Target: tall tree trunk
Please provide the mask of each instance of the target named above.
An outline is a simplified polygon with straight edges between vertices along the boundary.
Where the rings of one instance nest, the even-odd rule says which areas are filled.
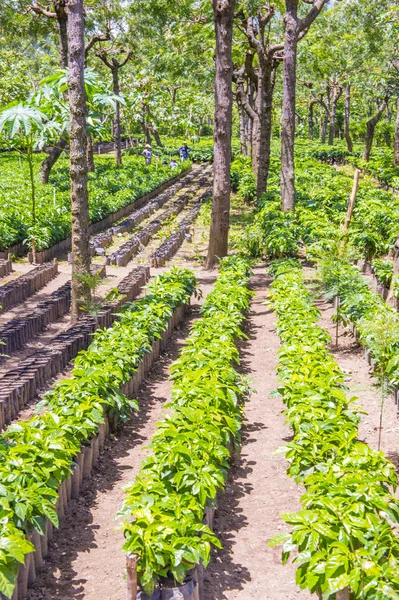
[[[163,144],[158,130],[152,123],[148,123],[148,128],[154,138],[156,145],[160,147],[163,147]]]
[[[323,118],[322,116],[321,136],[321,143],[324,144],[326,143],[327,132],[329,120],[329,115],[327,111],[326,110]]]
[[[95,172],[94,154],[93,141],[92,136],[89,132],[87,135],[87,159],[88,171],[91,172]]]
[[[240,98],[240,94],[237,94],[237,99],[236,97],[238,111],[239,115],[239,120],[240,142],[240,150],[241,154],[246,155],[247,153],[247,143],[246,120],[246,114],[244,109]]]
[[[215,104],[214,135],[214,180],[212,209],[209,244],[206,265],[208,269],[212,269],[217,260],[227,255],[228,249],[228,241],[230,202],[230,174],[231,152],[232,104],[232,76],[233,72],[232,57],[232,35],[235,0],[212,0],[215,24],[216,44]]]
[[[308,106],[308,136],[310,140],[313,140],[314,136],[314,105],[316,104],[316,100],[313,99],[309,101]]]
[[[396,100],[396,119],[395,126],[394,147],[394,165],[395,167],[399,166],[399,96]]]
[[[391,138],[390,129],[391,117],[392,117],[391,113],[389,109],[389,105],[387,104],[385,112],[386,124],[386,128],[384,132],[384,137],[385,145],[390,148],[391,146]]]
[[[70,170],[71,192],[72,232],[72,276],[71,299],[71,316],[72,322],[77,322],[81,309],[81,304],[90,301],[90,290],[87,284],[78,277],[88,274],[90,270],[88,193],[87,182],[87,141],[86,116],[87,112],[84,79],[85,48],[84,43],[84,0],[69,0],[68,7],[68,24],[69,64],[68,81],[70,113]]]
[[[117,100],[115,104],[114,125],[114,134],[115,156],[116,165],[118,168],[122,164],[121,141],[120,112],[120,104]],[[119,70],[117,66],[112,69],[113,89],[113,93],[118,96],[120,95],[119,76]]]
[[[65,7],[66,2],[63,0],[55,3],[55,10],[59,27],[60,61],[60,65],[62,69],[68,69],[68,16]],[[40,181],[43,185],[48,183],[50,174],[53,167],[56,163],[67,145],[67,134],[64,133],[54,145],[47,150],[48,157],[41,163],[40,170]],[[66,99],[67,94],[65,91],[64,95],[64,99]]]
[[[336,121],[336,111],[337,103],[334,98],[331,105],[330,119],[329,126],[329,135],[328,142],[329,146],[334,144],[335,131]]]
[[[47,184],[49,180],[50,173],[52,168],[59,158],[67,145],[67,133],[62,134],[62,135],[57,143],[46,151],[48,155],[45,160],[41,162],[40,169],[40,182],[43,184]]]
[[[367,162],[369,161],[375,132],[375,128],[382,116],[386,108],[388,101],[388,97],[386,97],[380,105],[378,109],[376,114],[368,120],[366,124],[367,128],[363,158]]]
[[[350,133],[350,116],[351,94],[351,87],[349,83],[345,88],[345,103],[344,126],[344,135],[346,140],[348,152],[353,152],[353,144],[352,139]]]
[[[253,120],[251,116],[248,116],[248,146],[247,153],[250,157],[252,155],[253,139],[253,129],[254,125]],[[253,108],[254,100],[253,102],[254,90],[254,85],[252,81],[249,81],[248,92],[248,101],[249,105]]]
[[[57,19],[59,27],[60,41],[60,63],[62,69],[68,69],[68,16],[66,12],[65,7],[66,2],[64,0],[62,1],[55,2],[55,11],[57,15]]]
[[[264,115],[265,124],[264,129],[264,143],[261,145],[264,153],[261,158],[265,181],[264,182],[264,188],[262,193],[266,192],[270,168],[271,154],[272,124],[273,97],[278,64],[276,61],[271,69],[270,76],[267,81],[267,85],[265,91],[265,100],[264,104],[265,108]],[[258,188],[258,195],[260,191]]]
[[[293,211],[295,203],[295,183],[294,160],[295,132],[296,77],[297,43],[298,33],[297,35],[298,23],[297,14],[298,4],[298,0],[286,0],[286,12],[284,17],[285,25],[285,38],[284,53],[283,76],[283,98],[281,122],[281,198],[283,211]]]

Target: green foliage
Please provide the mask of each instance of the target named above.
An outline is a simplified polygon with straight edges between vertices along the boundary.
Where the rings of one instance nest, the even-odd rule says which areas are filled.
[[[73,461],[80,452],[81,445],[90,440],[97,432],[99,424],[103,423],[105,412],[113,424],[127,419],[133,410],[137,410],[137,403],[122,394],[119,389],[134,375],[145,353],[150,350],[152,342],[160,337],[175,309],[188,301],[197,286],[194,275],[188,270],[175,268],[156,278],[147,288],[147,295],[136,302],[125,304],[118,320],[111,329],[97,330],[87,351],[81,352],[76,359],[70,378],[61,381],[47,394],[40,408],[46,407],[46,411],[27,420],[12,424],[0,435],[1,463],[1,499],[0,591],[11,598],[17,566],[16,561],[23,562],[23,555],[32,550],[32,546],[23,540],[23,532],[34,528],[42,534],[46,517],[58,526],[57,514],[55,510],[59,486],[69,475]],[[21,546],[18,555],[14,546],[17,542]]]
[[[247,289],[250,272],[248,260],[233,255],[221,261],[219,275],[213,290],[208,296],[201,310],[202,318],[195,323],[185,347],[170,369],[173,382],[172,401],[168,408],[173,410],[159,424],[151,445],[152,453],[143,463],[136,481],[127,488],[122,513],[126,519],[124,524],[125,550],[138,555],[138,577],[141,586],[149,596],[160,578],[170,576],[181,583],[189,570],[202,560],[205,567],[210,559],[210,544],[221,545],[209,528],[202,523],[205,504],[212,505],[218,490],[223,488],[227,475],[229,452],[226,446],[239,434],[242,412],[240,400],[247,391],[246,382],[231,364],[238,361],[238,352],[234,340],[243,337],[240,327],[252,293]]]
[[[256,199],[256,184],[254,175],[252,171],[251,158],[243,155],[238,155],[233,161],[231,165],[231,171],[230,175],[232,191],[237,193],[239,198],[245,202],[249,203]]]
[[[340,296],[340,312],[348,322],[352,322],[358,330],[361,342],[369,349],[376,374],[380,379],[386,378],[388,387],[395,388],[399,387],[399,359],[397,358],[399,349],[399,319],[398,314],[393,307],[386,305],[382,299],[370,289],[355,266],[350,265],[347,260],[328,256],[319,261],[321,277],[329,297]],[[385,338],[390,341],[386,347],[377,340],[381,337],[377,329],[385,326]]]
[[[296,577],[297,585],[326,599],[334,598],[337,591],[349,587],[353,598],[397,598],[399,593],[399,541],[391,524],[399,524],[399,503],[390,490],[395,490],[398,484],[394,466],[380,452],[374,451],[357,439],[359,416],[359,410],[353,407],[354,398],[347,399],[343,386],[345,377],[326,347],[330,340],[328,333],[317,325],[319,311],[312,303],[312,295],[305,287],[302,273],[298,266],[280,264],[274,271],[277,277],[272,286],[271,303],[278,316],[278,330],[282,343],[279,355],[278,372],[281,383],[279,390],[287,407],[286,413],[287,419],[294,432],[294,439],[284,447],[289,464],[288,473],[307,490],[301,499],[302,511],[281,515],[291,527],[290,533],[278,535],[270,544],[283,544],[283,563],[295,552],[294,562],[298,565]],[[330,293],[335,293],[335,276],[331,281]]]
[[[378,259],[374,259],[371,264],[372,271],[379,283],[383,285],[387,288],[389,288],[391,284],[393,272],[393,264],[389,261]]]
[[[149,192],[188,167],[187,163],[180,163],[174,171],[168,166],[145,165],[142,157],[127,157],[121,167],[116,170],[113,158],[97,156],[96,160],[96,173],[89,173],[89,208],[91,221],[96,222],[104,218],[109,214],[132,202],[137,198]],[[34,154],[33,159],[35,175],[36,199],[36,250],[42,250],[67,237],[71,232],[69,166],[66,159],[59,160],[51,175],[50,181],[51,185],[42,185],[39,181],[39,167],[42,157]],[[20,242],[31,236],[29,229],[32,225],[32,218],[26,186],[27,174],[23,166],[23,159],[12,153],[2,153],[0,157],[0,250]]]

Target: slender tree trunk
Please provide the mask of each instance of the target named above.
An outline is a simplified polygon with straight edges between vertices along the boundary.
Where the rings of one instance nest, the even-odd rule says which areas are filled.
[[[297,18],[298,0],[286,0],[285,27],[284,61],[283,68],[283,98],[281,124],[281,191],[282,211],[294,211],[295,199],[295,182],[294,159],[295,133],[296,78],[297,42]]]
[[[308,136],[310,140],[313,140],[314,136],[314,110],[315,100],[310,100],[308,104]]]
[[[240,143],[240,150],[241,154],[246,155],[247,153],[247,147],[246,124],[246,114],[242,105],[240,98],[240,94],[237,94],[237,105],[239,116]]]
[[[152,123],[148,123],[148,128],[154,138],[156,145],[160,147],[163,147],[163,144],[158,130]]]
[[[63,152],[67,145],[67,135],[65,132],[60,138],[56,144],[47,150],[48,157],[40,164],[40,181],[43,185],[48,183],[52,167],[53,167]]]
[[[68,77],[70,116],[70,168],[71,190],[72,234],[72,268],[71,313],[72,323],[77,320],[81,311],[81,304],[90,301],[90,289],[78,276],[88,274],[90,270],[88,193],[87,182],[87,143],[86,116],[87,112],[84,79],[85,48],[84,43],[84,0],[69,0],[68,11],[69,70]]]
[[[118,167],[122,164],[121,141],[120,109],[120,104],[117,100],[115,104],[114,125],[114,133],[115,155],[116,166]],[[119,70],[117,66],[114,66],[112,70],[113,86],[113,93],[118,96],[120,95],[119,76]]]
[[[399,96],[396,100],[396,119],[395,126],[394,147],[394,165],[395,167],[399,166]]]
[[[235,0],[212,0],[215,24],[216,44],[215,104],[214,137],[214,183],[210,235],[206,267],[212,269],[217,260],[227,255],[228,249],[229,216],[230,210],[230,173],[231,151],[232,105],[232,76],[233,72],[232,57],[232,35]]]
[[[89,132],[87,135],[87,157],[88,171],[91,172],[95,172],[94,154],[93,141],[92,136]]]
[[[62,69],[68,69],[68,16],[65,9],[65,0],[63,0],[55,3],[55,8],[59,29],[60,59],[60,65]],[[43,185],[48,183],[50,174],[53,167],[56,163],[67,145],[67,134],[62,134],[58,141],[47,151],[48,157],[41,163],[40,170],[40,181]],[[66,91],[63,98],[66,99]]]
[[[335,130],[336,122],[336,114],[337,102],[334,98],[331,105],[330,119],[329,126],[329,135],[328,144],[330,145],[334,145]]]
[[[62,2],[56,2],[55,7],[57,16],[57,20],[59,25],[60,40],[60,48],[61,68],[64,69],[68,68],[68,18],[67,14],[65,10],[65,0]]]
[[[391,138],[390,131],[389,127],[391,122],[391,113],[389,109],[389,104],[388,106],[387,104],[385,113],[386,123],[387,126],[384,133],[384,137],[385,145],[390,148],[391,146]]]
[[[327,132],[329,120],[329,115],[327,111],[326,110],[323,118],[322,116],[321,136],[321,143],[324,144],[326,143]]]
[[[367,162],[369,161],[375,133],[375,128],[382,116],[386,107],[388,102],[388,98],[385,98],[379,107],[377,113],[372,117],[368,120],[366,124],[367,128],[364,151],[363,155],[363,159]]]
[[[264,188],[262,193],[266,192],[270,168],[271,154],[272,124],[272,118],[273,98],[278,62],[272,67],[265,91],[265,107],[264,118],[265,122],[264,131],[264,141],[262,148],[264,153],[261,158],[265,175]]]
[[[353,152],[353,144],[352,139],[350,133],[350,116],[351,94],[351,87],[349,83],[345,88],[345,104],[344,127],[344,135],[346,140],[348,152]]]
[[[247,153],[250,157],[252,155],[253,139],[253,129],[254,125],[253,120],[249,115],[248,117],[248,146]],[[254,101],[253,102],[254,90],[254,86],[252,81],[249,81],[248,94],[248,102],[251,107],[253,107]]]

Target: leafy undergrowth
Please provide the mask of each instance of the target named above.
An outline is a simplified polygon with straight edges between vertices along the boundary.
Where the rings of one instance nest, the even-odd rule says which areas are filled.
[[[353,404],[354,398],[347,399],[344,389],[344,376],[326,346],[330,341],[329,334],[317,324],[319,311],[312,303],[312,296],[305,286],[302,272],[298,264],[283,261],[271,267],[275,280],[272,285],[271,304],[278,317],[278,331],[282,344],[279,354],[278,372],[281,383],[279,391],[286,406],[287,419],[294,432],[294,438],[284,449],[289,463],[288,474],[307,489],[301,499],[302,510],[282,516],[291,527],[291,533],[278,535],[271,543],[275,545],[283,543],[283,562],[287,561],[293,551],[298,565],[296,579],[301,588],[317,593],[324,599],[333,598],[336,592],[346,588],[350,590],[350,597],[375,599],[399,598],[399,540],[394,529],[399,525],[399,503],[389,490],[396,489],[398,481],[393,464],[386,459],[382,452],[374,451],[357,439],[359,411]]]
[[[190,270],[176,268],[156,278],[147,288],[147,295],[134,303],[126,303],[118,320],[111,329],[97,330],[88,349],[78,355],[70,378],[62,380],[45,397],[46,411],[27,420],[10,425],[4,433],[0,434],[0,451],[1,455],[0,472],[1,483],[0,488],[0,590],[8,599],[12,596],[19,563],[23,563],[25,554],[34,549],[23,537],[33,529],[44,534],[46,517],[58,527],[56,505],[59,485],[69,477],[74,458],[79,454],[82,445],[96,435],[106,413],[112,423],[128,418],[132,410],[137,409],[137,403],[120,393],[120,387],[134,375],[145,353],[150,351],[152,342],[160,337],[175,309],[187,302],[196,288],[195,276]]]
[[[35,157],[36,204],[36,227],[32,227],[32,208],[26,186],[27,168],[23,159],[13,153],[5,153],[0,156],[0,250],[1,250],[34,236],[37,250],[42,250],[67,237],[71,231],[70,196],[70,174],[66,159],[60,161],[52,173],[50,183],[45,185],[39,183],[39,164],[43,157]],[[189,166],[189,162],[179,163],[176,169],[172,170],[170,166],[153,165],[145,166],[143,157],[125,157],[122,167],[117,169],[112,158],[96,157],[96,172],[89,174],[89,209],[91,222],[97,222],[143,195],[151,191]]]
[[[358,331],[360,342],[369,350],[374,368],[374,373],[379,379],[380,383],[392,390],[399,388],[399,316],[396,310],[384,302],[381,297],[371,290],[363,278],[356,266],[352,265],[344,258],[331,257],[327,256],[319,260],[319,265],[322,281],[329,299],[336,297],[340,298],[339,318],[343,324],[353,323]]]
[[[256,257],[265,256],[269,259],[292,256],[303,253],[311,259],[329,249],[341,239],[342,235],[341,227],[345,220],[347,205],[353,182],[353,178],[327,164],[320,163],[314,156],[314,145],[298,142],[296,158],[296,204],[295,213],[283,213],[281,209],[280,188],[280,159],[272,158],[267,192],[258,203],[258,209],[252,226],[248,229],[246,237],[243,241],[247,252]],[[386,255],[393,247],[397,236],[397,225],[399,218],[399,199],[391,193],[380,189],[373,180],[367,177],[361,180],[349,231],[346,235],[347,244],[354,258],[363,258],[370,260]]]
[[[227,475],[230,441],[237,438],[241,427],[242,409],[240,401],[248,391],[247,383],[233,366],[239,359],[235,341],[243,336],[240,327],[252,293],[247,289],[250,273],[248,260],[233,255],[221,261],[220,272],[213,291],[209,294],[202,308],[202,318],[195,323],[186,345],[171,368],[173,384],[172,401],[168,406],[173,411],[159,424],[151,445],[152,453],[143,463],[135,482],[127,488],[121,513],[125,518],[124,529],[125,543],[123,549],[138,555],[138,578],[141,586],[149,596],[160,580],[171,575],[177,582],[183,582],[187,572],[202,560],[205,566],[209,562],[210,544],[220,545],[213,533],[203,522],[205,505],[213,505],[218,490],[223,488]]]

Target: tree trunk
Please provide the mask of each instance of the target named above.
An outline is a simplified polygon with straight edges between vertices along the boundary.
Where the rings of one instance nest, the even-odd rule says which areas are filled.
[[[121,139],[120,116],[120,104],[117,100],[115,104],[114,125],[114,133],[115,155],[116,167],[120,167],[122,163],[121,144]],[[120,95],[119,76],[119,70],[117,66],[112,67],[113,93],[118,96]]]
[[[264,175],[263,187],[258,186],[257,193],[257,197],[260,198],[262,193],[266,192],[268,178],[270,169],[271,151],[272,125],[272,119],[273,97],[278,63],[275,63],[271,68],[270,74],[267,80],[267,84],[265,89],[264,114],[264,121],[265,121],[263,134],[264,138],[261,148],[263,153],[261,157],[262,168],[262,172]]]
[[[315,99],[308,102],[308,136],[310,140],[313,140],[314,136],[314,106],[316,103]]]
[[[247,153],[250,157],[252,155],[253,139],[253,120],[249,115],[248,117],[248,144]],[[248,94],[248,102],[251,107],[253,107],[254,86],[252,81],[249,81]]]
[[[344,127],[344,135],[346,140],[348,152],[353,152],[353,144],[352,139],[350,133],[350,129],[349,125],[350,121],[350,115],[351,93],[351,87],[349,83],[345,88],[345,104]]]
[[[40,168],[40,182],[43,184],[47,184],[49,180],[50,173],[52,168],[59,158],[67,145],[67,135],[68,134],[64,133],[56,144],[46,151],[48,155],[46,159],[41,163]]]
[[[295,132],[296,77],[297,43],[297,30],[298,26],[297,19],[298,0],[286,0],[286,12],[284,17],[285,27],[284,61],[283,68],[283,98],[281,122],[281,193],[282,211],[294,211],[295,199],[295,183],[294,160]]]
[[[232,75],[233,71],[232,58],[232,35],[235,0],[212,0],[215,24],[216,44],[215,104],[214,131],[214,180],[212,209],[209,244],[206,265],[207,269],[212,269],[218,259],[227,255],[228,249],[228,241],[230,202],[230,173],[231,151],[232,105]]]
[[[394,165],[395,167],[399,166],[399,96],[396,100],[396,112],[397,110],[396,117],[395,127],[394,148]]]
[[[65,10],[65,0],[54,3],[59,28],[60,58],[60,65],[62,69],[68,69],[68,16]],[[40,170],[40,181],[43,185],[48,183],[51,170],[61,155],[67,144],[67,134],[62,134],[59,140],[52,146],[48,152],[48,157],[41,163]],[[64,94],[64,100],[67,96],[66,92]]]
[[[366,124],[367,128],[364,151],[363,155],[363,159],[367,162],[369,161],[372,147],[374,138],[375,128],[381,118],[386,107],[388,102],[387,96],[383,101],[379,107],[377,113],[373,117],[368,120]]]
[[[65,11],[65,1],[61,2],[55,2],[55,9],[57,16],[57,20],[59,25],[60,39],[60,49],[61,69],[68,69],[68,17]]]
[[[328,144],[330,145],[334,145],[335,130],[336,122],[336,112],[337,102],[334,98],[331,105],[330,119],[329,126],[329,135]]]
[[[241,154],[246,155],[247,153],[247,146],[246,123],[246,114],[242,105],[240,98],[240,94],[237,94],[237,105],[239,116],[239,120],[240,142],[240,150]]]
[[[83,0],[69,0],[68,7],[68,24],[69,64],[68,81],[70,113],[70,170],[71,192],[72,232],[72,277],[71,300],[71,316],[72,322],[77,322],[81,309],[81,304],[90,301],[90,288],[78,276],[89,274],[90,268],[88,191],[87,184],[87,143],[86,116],[87,112],[84,79],[85,48],[84,43],[84,5]]]
[[[327,111],[326,110],[323,118],[322,116],[321,136],[321,143],[324,144],[326,143],[327,131],[329,120],[329,115]]]
[[[148,126],[148,128],[154,138],[156,145],[160,147],[163,147],[163,143],[162,143],[158,129],[151,123],[149,123]]]
[[[93,141],[92,136],[89,132],[87,135],[87,159],[88,171],[91,172],[95,172],[94,154]]]

